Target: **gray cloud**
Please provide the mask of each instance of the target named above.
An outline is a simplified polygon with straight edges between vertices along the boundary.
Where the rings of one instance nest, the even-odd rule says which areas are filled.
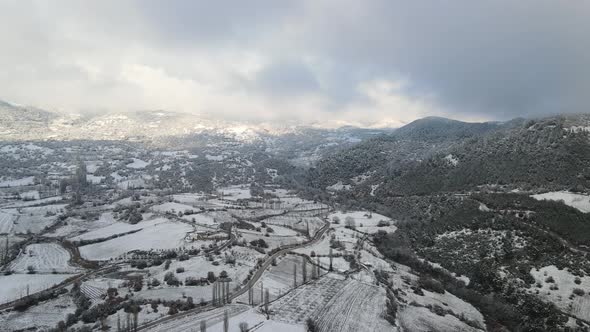
[[[299,116],[298,120],[335,120],[354,123],[402,123],[424,115],[441,115],[470,120],[497,119],[567,112],[586,112],[590,85],[590,44],[586,35],[590,28],[590,3],[583,1],[522,0],[433,2],[429,1],[341,1],[319,0],[297,1],[103,1],[97,2],[57,1],[53,2],[8,0],[0,3],[0,19],[6,28],[0,31],[1,52],[0,97],[18,102],[71,110],[160,108],[242,118],[246,109],[250,118],[274,120]]]

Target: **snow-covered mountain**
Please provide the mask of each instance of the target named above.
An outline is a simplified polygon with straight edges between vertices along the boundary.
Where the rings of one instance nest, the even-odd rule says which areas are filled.
[[[252,142],[269,138],[287,135],[301,135],[310,130],[320,130],[343,134],[358,132],[359,128],[349,127],[338,129],[324,129],[294,124],[279,124],[223,121],[205,118],[198,115],[158,110],[154,111],[149,110],[145,111],[74,114],[68,114],[44,110],[32,107],[26,107],[0,101],[0,140],[44,140],[48,139],[63,140],[83,139],[96,140],[124,140],[151,141],[158,138],[167,137],[187,136],[199,134],[222,137],[243,142]],[[389,131],[388,129],[369,130],[376,134]]]

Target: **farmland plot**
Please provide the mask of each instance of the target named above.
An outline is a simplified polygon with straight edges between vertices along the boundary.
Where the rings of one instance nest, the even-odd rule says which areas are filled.
[[[566,312],[568,312],[575,316],[586,320],[590,320],[590,284],[590,276],[577,277],[565,269],[561,270],[555,266],[551,265],[542,268],[538,270],[533,268],[530,273],[541,287],[536,289],[540,291],[539,296],[553,303],[559,308]],[[570,298],[576,288],[585,291],[585,294],[575,295]]]
[[[303,278],[302,257],[295,255],[287,255],[279,259],[276,266],[272,266],[264,272],[260,280],[264,288],[269,290],[270,299],[271,301],[288,292],[294,288],[294,266],[297,265],[297,282],[300,286],[303,282]],[[261,303],[262,301],[260,291],[260,281],[254,287],[254,303]],[[307,262],[307,281],[311,280],[312,265]],[[238,300],[245,303],[249,302],[247,293],[239,297]]]
[[[58,244],[54,243],[41,243],[28,245],[25,249],[10,265],[9,269],[17,273],[27,273],[30,266],[38,273],[50,273],[54,272],[61,273],[74,273],[80,270],[79,269],[70,265],[69,265],[70,255],[68,251]]]
[[[168,222],[168,219],[158,218],[160,219],[155,219],[141,222],[136,224],[131,224],[123,222],[115,222],[105,227],[100,228],[80,235],[72,238],[72,240],[76,241],[85,240],[91,240],[96,239],[107,238],[114,235],[126,233],[139,230],[150,227],[156,226],[156,225]]]
[[[171,249],[185,246],[184,238],[186,234],[192,230],[192,227],[184,223],[178,222],[167,221],[159,223],[154,222],[153,224],[143,228],[138,232],[126,235],[109,240],[80,247],[80,253],[85,258],[93,260],[105,260],[118,257],[132,250]]]
[[[66,279],[73,276],[72,274],[48,274],[44,275],[34,274],[14,274],[6,276],[0,276],[0,296],[0,304],[18,299],[27,294],[27,286],[30,293],[38,292],[51,287],[62,282]]]
[[[65,320],[68,314],[74,313],[76,307],[69,295],[64,295],[57,298],[39,304],[30,308],[26,312],[10,311],[0,313],[0,332],[22,330],[27,330],[33,328],[40,330],[48,330],[55,327],[60,320]]]
[[[345,285],[331,301],[317,311],[312,316],[316,321],[320,331],[348,331],[352,332],[359,331],[395,331],[394,327],[381,317],[385,306],[386,299],[385,292],[381,287],[356,281],[351,281]]]
[[[271,304],[271,309],[274,314],[273,319],[282,322],[297,324],[303,324],[307,318],[311,316],[316,310],[320,310],[336,296],[351,280],[349,279],[343,280],[339,276],[333,275],[329,275],[323,277],[318,280],[295,289]]]
[[[0,210],[0,234],[9,234],[13,231],[14,225],[14,221],[16,220],[16,216],[8,211]]]
[[[287,215],[270,217],[262,221],[269,225],[281,226],[290,228],[295,229],[302,232],[306,232],[309,227],[310,236],[312,236],[320,229],[324,226],[324,222],[320,218],[312,217],[300,216],[299,213],[292,213]]]
[[[241,320],[233,319],[233,317],[249,311],[250,307],[245,305],[229,305],[229,306],[214,309],[179,319],[173,320],[147,330],[150,332],[174,332],[197,331],[199,328],[201,319],[207,321],[207,331],[214,332],[223,331],[223,318],[225,310],[227,310],[230,317],[230,332],[236,332],[240,331],[238,325]],[[258,315],[258,320],[249,322],[251,327],[258,322],[263,320],[264,316]]]

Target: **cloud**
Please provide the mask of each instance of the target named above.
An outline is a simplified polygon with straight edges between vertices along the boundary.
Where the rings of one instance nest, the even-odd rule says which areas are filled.
[[[423,116],[437,115],[469,120],[500,119],[568,112],[586,112],[590,85],[590,48],[586,34],[590,29],[590,3],[583,1],[524,0],[520,1],[457,1],[449,2],[378,0],[373,1],[331,0],[277,1],[165,1],[147,0],[83,2],[73,1],[26,1],[9,0],[0,2],[0,18],[5,28],[0,31],[0,65],[0,99],[42,107],[72,111],[101,110],[167,109],[224,118],[272,121],[294,121],[370,125],[399,125]]]

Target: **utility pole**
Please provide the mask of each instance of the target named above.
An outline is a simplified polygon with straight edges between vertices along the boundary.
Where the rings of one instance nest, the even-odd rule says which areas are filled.
[[[303,279],[303,283],[306,283],[307,279],[307,267],[306,269],[307,261],[306,256],[302,256],[302,269]]]
[[[297,265],[295,261],[294,265],[293,276],[293,287],[296,288],[297,286]]]

